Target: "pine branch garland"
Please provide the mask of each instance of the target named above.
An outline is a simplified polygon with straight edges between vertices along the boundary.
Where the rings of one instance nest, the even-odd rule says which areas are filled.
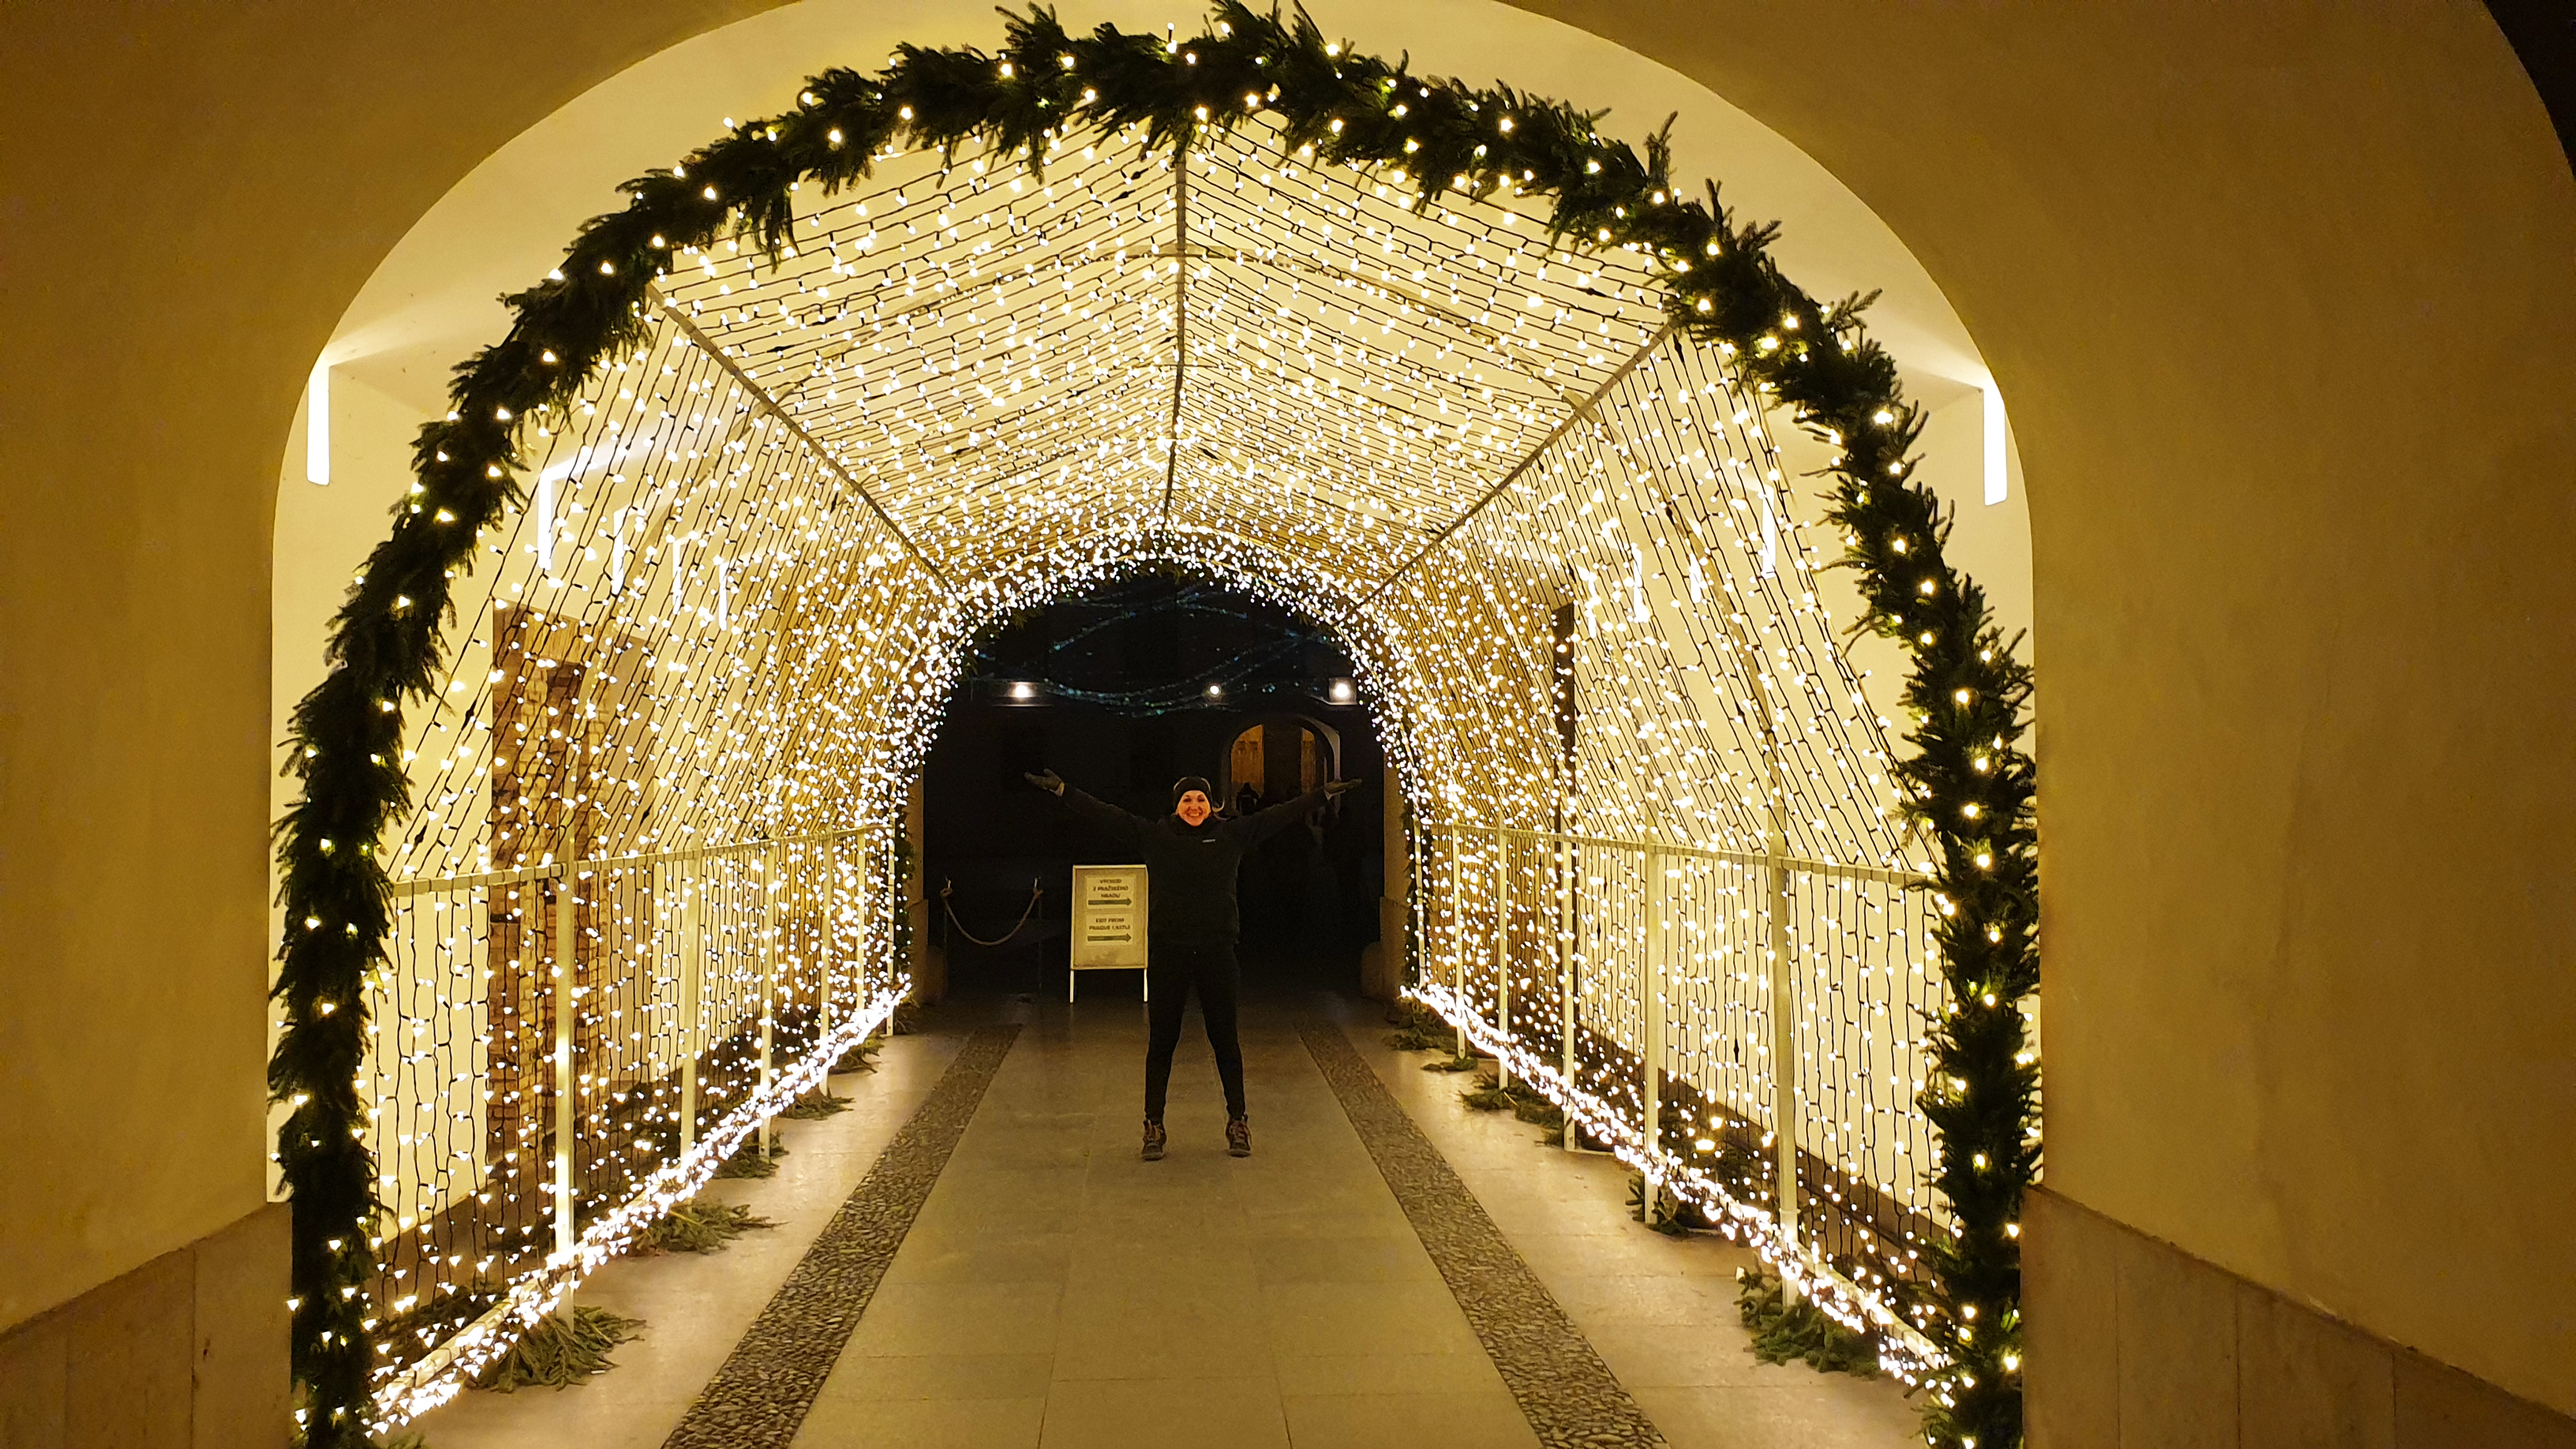
[[[1475,88],[1329,43],[1303,11],[1287,18],[1224,0],[1200,36],[1171,42],[1105,27],[1074,37],[1043,7],[1009,17],[1000,51],[903,47],[880,75],[835,68],[813,77],[790,112],[740,125],[672,168],[626,182],[627,207],[585,224],[550,277],[510,298],[511,331],[455,369],[448,416],[421,429],[414,451],[416,483],[333,623],[328,676],[294,710],[287,767],[303,790],[275,832],[287,921],[276,993],[285,1023],[270,1067],[271,1092],[293,1107],[277,1146],[294,1205],[294,1371],[307,1394],[306,1441],[323,1449],[368,1443],[375,1347],[365,1319],[379,1210],[357,1084],[367,1035],[364,985],[383,960],[390,906],[377,844],[410,808],[401,755],[404,700],[426,697],[443,661],[437,627],[453,615],[452,580],[471,570],[475,537],[522,500],[524,430],[567,411],[596,367],[649,332],[650,285],[672,253],[733,237],[777,255],[792,244],[793,190],[809,180],[837,192],[898,147],[950,151],[975,140],[1041,174],[1049,146],[1077,134],[1135,126],[1160,150],[1275,113],[1290,152],[1310,147],[1323,164],[1369,168],[1433,206],[1444,196],[1544,198],[1552,237],[1576,248],[1631,251],[1657,270],[1673,325],[1727,355],[1762,394],[1836,449],[1828,518],[1845,533],[1873,629],[1905,643],[1913,662],[1904,693],[1914,753],[1897,768],[1910,811],[1932,836],[1948,1013],[1933,1028],[1937,1078],[1921,1102],[1943,1137],[1939,1181],[1959,1228],[1930,1252],[1936,1280],[1923,1330],[1952,1361],[1926,1419],[1932,1444],[1994,1449],[2020,1441],[2017,1217],[2039,1156],[2031,1125],[2036,1079],[2018,1003],[2037,987],[2035,778],[2019,743],[2031,682],[1976,586],[1946,561],[1948,518],[1907,457],[1922,428],[1885,352],[1860,326],[1861,299],[1822,306],[1781,276],[1769,253],[1774,227],[1738,223],[1715,193],[1687,201],[1674,190],[1662,134],[1638,149],[1599,135],[1600,115],[1503,87]]]

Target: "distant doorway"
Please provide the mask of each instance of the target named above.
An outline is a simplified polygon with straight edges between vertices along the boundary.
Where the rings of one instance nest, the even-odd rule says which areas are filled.
[[[1224,777],[1217,782],[1224,801],[1239,809],[1277,803],[1315,788],[1337,776],[1341,743],[1338,731],[1319,722],[1294,716],[1253,722],[1236,735],[1224,755]]]

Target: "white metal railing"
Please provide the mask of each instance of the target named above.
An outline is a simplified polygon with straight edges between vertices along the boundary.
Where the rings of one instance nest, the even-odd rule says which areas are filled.
[[[378,1427],[392,1427],[447,1399],[606,1260],[753,1142],[767,1155],[773,1117],[824,1080],[832,1063],[883,1025],[911,984],[895,940],[902,866],[885,832],[842,830],[647,854],[577,859],[579,839],[559,832],[557,857],[527,868],[394,882],[386,967],[371,984],[372,1039],[360,1082],[372,1090],[370,1142],[378,1164]]]
[[[1854,1326],[1882,1331],[1887,1366],[1912,1377],[1932,1352],[1906,1316],[1924,1245],[1950,1221],[1934,1185],[1937,1137],[1916,1103],[1928,1068],[1924,1036],[1942,1012],[1925,877],[1857,864],[1538,831],[1424,824],[1414,831],[1416,994],[1473,1044],[1566,1111],[1570,1149],[1587,1137],[1674,1194],[1762,1252],[1790,1287]]]

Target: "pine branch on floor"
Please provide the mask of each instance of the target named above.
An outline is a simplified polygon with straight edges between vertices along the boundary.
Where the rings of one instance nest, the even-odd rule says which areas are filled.
[[[1462,1103],[1477,1111],[1510,1110],[1518,1120],[1551,1129],[1557,1133],[1556,1142],[1561,1145],[1564,1116],[1557,1104],[1526,1084],[1501,1085],[1493,1073],[1480,1074],[1477,1088],[1461,1093]]]
[[[1873,1379],[1878,1375],[1878,1353],[1875,1338],[1855,1331],[1817,1309],[1806,1299],[1784,1307],[1780,1278],[1759,1268],[1738,1271],[1740,1318],[1752,1334],[1752,1350],[1763,1363],[1780,1364],[1801,1359],[1820,1372],[1840,1372]]]
[[[541,1385],[559,1388],[577,1386],[615,1366],[609,1356],[618,1344],[639,1336],[644,1321],[587,1306],[576,1306],[569,1315],[553,1314],[536,1324],[474,1380],[475,1388],[504,1392]]]
[[[778,1225],[745,1206],[698,1198],[677,1206],[639,1235],[635,1250],[639,1255],[673,1252],[708,1253],[720,1250],[746,1231],[774,1228]]]
[[[1455,1029],[1435,1012],[1418,1001],[1407,999],[1396,1002],[1389,1010],[1386,1020],[1398,1029],[1387,1038],[1387,1044],[1394,1049],[1404,1051],[1437,1050],[1451,1046],[1455,1039]]]
[[[818,1088],[802,1095],[778,1114],[782,1118],[807,1121],[823,1119],[847,1110],[852,1104],[850,1100],[830,1093],[828,1089]]]
[[[747,1139],[712,1175],[718,1179],[765,1179],[776,1174],[778,1167],[776,1159],[788,1155],[788,1148],[773,1140],[768,1156],[762,1156],[756,1135]]]

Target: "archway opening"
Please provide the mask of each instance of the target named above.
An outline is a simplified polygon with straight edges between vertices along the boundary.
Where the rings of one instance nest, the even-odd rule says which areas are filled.
[[[1232,7],[1196,42],[1066,36],[1041,16],[1015,25],[1008,58],[915,56],[888,79],[825,75],[788,112],[634,184],[635,206],[589,230],[422,437],[417,488],[341,617],[343,660],[297,717],[307,800],[288,823],[287,1084],[323,1083],[307,1053],[360,1049],[379,1107],[368,1137],[338,1083],[282,1136],[317,1294],[301,1310],[307,1378],[346,1414],[353,1371],[387,1419],[433,1401],[755,1134],[916,984],[923,868],[907,804],[969,640],[1020,609],[1161,564],[1272,599],[1333,631],[1406,786],[1408,987],[1658,1182],[1692,1196],[1908,1372],[2011,1353],[1993,1325],[2009,1306],[2010,1200],[2033,1159],[2019,1003],[2032,973],[2023,675],[1973,585],[1944,563],[1941,504],[1909,476],[1919,420],[1849,305],[1819,306],[1768,266],[1763,234],[1678,195],[1656,144],[1642,158],[1563,106],[1429,82]],[[1920,756],[1903,761],[1834,630],[1838,615],[1902,639]],[[1937,1160],[1930,1089],[1955,1064],[2001,1092],[1942,1128],[2008,1168],[1995,1192]],[[2004,1403],[2010,1384],[1963,1376],[1946,1403]],[[1831,476],[1828,535],[1792,478]],[[375,1186],[348,1232],[352,1167]],[[1823,567],[1846,550],[1859,566],[1846,593]]]
[[[1050,999],[1068,995],[1068,930],[1075,916],[1069,865],[1118,863],[1120,851],[1031,787],[1026,775],[1047,768],[1117,807],[1148,816],[1167,810],[1174,781],[1199,775],[1232,815],[1284,800],[1333,778],[1358,779],[1362,788],[1255,851],[1239,875],[1247,991],[1361,987],[1361,955],[1377,941],[1385,870],[1383,766],[1374,723],[1349,682],[1354,665],[1326,632],[1276,604],[1202,580],[1154,571],[1030,608],[976,643],[922,769],[923,847],[936,953],[929,974],[947,993],[1010,991]],[[1290,744],[1275,780],[1256,742],[1284,728]],[[1086,991],[1136,995],[1134,973],[1112,973]]]

